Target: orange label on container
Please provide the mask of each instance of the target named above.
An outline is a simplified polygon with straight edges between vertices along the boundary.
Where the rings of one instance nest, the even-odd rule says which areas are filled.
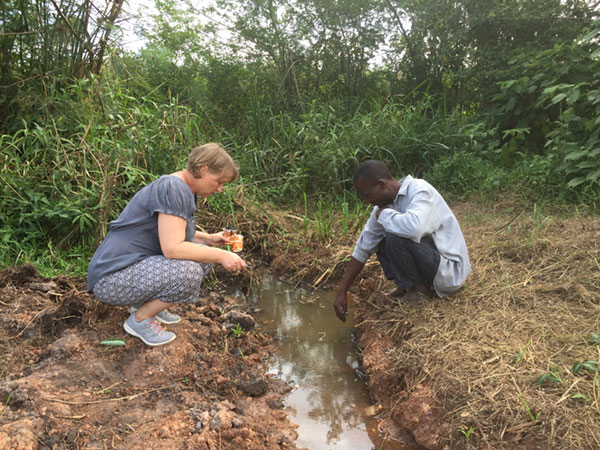
[[[229,228],[225,228],[223,231],[223,235],[226,237],[230,237],[236,234],[237,232],[237,230]]]
[[[231,245],[231,248],[233,252],[241,252],[243,249],[243,235],[237,234],[236,234],[229,237],[229,245]]]

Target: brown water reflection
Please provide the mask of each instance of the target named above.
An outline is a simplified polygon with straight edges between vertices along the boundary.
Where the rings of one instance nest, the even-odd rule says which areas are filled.
[[[297,424],[299,437],[295,445],[313,450],[363,450],[376,449],[397,450],[410,448],[397,442],[384,442],[377,432],[377,420],[366,416],[363,409],[372,404],[365,384],[358,374],[359,366],[355,345],[352,339],[352,324],[342,323],[336,319],[332,309],[333,293],[323,292],[312,294],[303,289],[292,290],[288,285],[276,279],[270,274],[264,272],[261,287],[250,294],[250,299],[259,310],[255,315],[263,330],[275,338],[279,346],[279,355],[271,362],[270,371],[297,388],[287,396],[285,403],[291,421]]]

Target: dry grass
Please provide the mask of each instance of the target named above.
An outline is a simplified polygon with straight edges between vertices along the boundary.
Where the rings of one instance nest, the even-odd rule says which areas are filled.
[[[291,283],[303,283],[316,288],[324,287],[341,276],[354,246],[354,241],[362,228],[363,222],[368,215],[351,217],[347,224],[347,233],[343,232],[339,213],[331,210],[327,218],[330,222],[331,230],[326,236],[319,232],[319,223],[311,210],[306,218],[303,211],[283,210],[261,202],[247,195],[243,186],[239,186],[232,198],[236,214],[235,219],[236,226],[244,236],[245,256],[252,252],[253,256],[269,264],[274,271],[283,276]],[[203,208],[201,214],[210,231],[215,231],[232,222],[231,216],[214,214]]]
[[[600,333],[600,221],[599,217],[559,219],[539,214],[523,213],[516,217],[491,211],[473,213],[475,205],[463,205],[458,212],[469,248],[474,270],[465,287],[456,295],[412,309],[383,301],[377,292],[371,297],[370,303],[376,310],[375,316],[395,340],[396,346],[389,350],[397,371],[413,384],[426,380],[444,403],[447,413],[446,420],[456,432],[452,439],[454,443],[465,438],[457,431],[462,427],[477,427],[470,440],[476,447],[511,448],[527,439],[533,439],[546,448],[584,449],[600,447],[600,385],[597,371],[583,369],[577,374],[573,373],[573,363],[600,359],[600,347],[590,340],[591,333]],[[540,385],[537,380],[544,374],[554,374]]]

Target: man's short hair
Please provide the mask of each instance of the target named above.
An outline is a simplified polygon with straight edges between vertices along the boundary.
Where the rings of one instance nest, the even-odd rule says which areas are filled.
[[[355,182],[360,178],[365,181],[369,183],[373,183],[380,179],[385,179],[392,180],[394,179],[390,172],[388,167],[383,161],[377,160],[368,160],[361,163],[356,171],[354,175],[353,180]]]

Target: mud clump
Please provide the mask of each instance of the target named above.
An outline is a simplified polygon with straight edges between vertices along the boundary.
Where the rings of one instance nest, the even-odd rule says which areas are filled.
[[[268,387],[268,383],[264,379],[260,378],[253,374],[244,374],[241,378],[236,384],[239,389],[246,395],[253,397],[257,397],[261,395],[266,391]]]
[[[206,293],[196,305],[178,305],[175,310],[185,320],[168,328],[177,333],[177,339],[167,346],[149,347],[123,331],[122,325],[128,314],[125,308],[105,306],[86,293],[83,283],[60,279],[50,280],[41,279],[33,266],[17,266],[0,271],[0,354],[5,364],[0,381],[0,448],[12,449],[63,448],[146,448],[149,442],[166,449],[207,449],[224,448],[267,449],[293,448],[296,437],[295,426],[288,421],[284,412],[269,406],[280,402],[290,386],[265,376],[262,362],[273,350],[269,337],[254,330],[254,319],[242,310],[247,306],[232,297],[218,293]],[[99,344],[103,339],[123,337],[127,344],[123,347],[110,347]],[[232,333],[231,327],[239,324],[244,333]]]
[[[239,326],[245,333],[255,328],[256,323],[253,317],[248,314],[243,313],[238,311],[229,311],[221,316],[220,321],[225,323],[226,328],[233,328]]]

